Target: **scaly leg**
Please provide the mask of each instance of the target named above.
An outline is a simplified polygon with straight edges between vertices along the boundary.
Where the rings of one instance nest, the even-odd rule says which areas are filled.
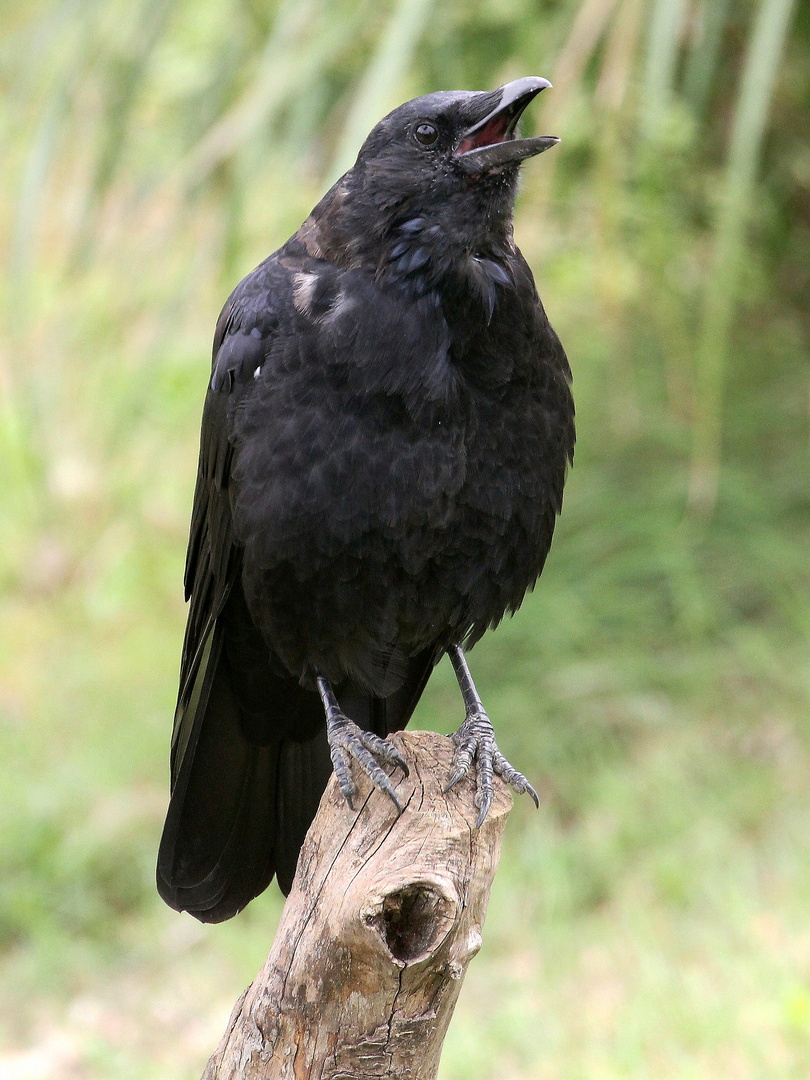
[[[326,716],[327,734],[333,766],[339,787],[350,808],[354,809],[352,801],[356,788],[351,776],[350,760],[354,759],[376,787],[387,793],[401,814],[402,808],[390,779],[377,762],[375,756],[385,763],[398,766],[407,777],[409,772],[406,762],[394,746],[372,733],[364,731],[341,710],[329,681],[318,675],[316,681]]]
[[[445,791],[449,791],[470,769],[474,760],[477,764],[477,791],[474,802],[480,813],[476,824],[479,829],[488,814],[493,798],[492,772],[499,774],[517,793],[528,793],[539,808],[539,800],[535,790],[525,777],[510,764],[498,749],[493,726],[483,707],[461,647],[455,644],[448,651],[465,704],[466,714],[465,722],[451,738],[456,748],[453,759],[452,769]]]

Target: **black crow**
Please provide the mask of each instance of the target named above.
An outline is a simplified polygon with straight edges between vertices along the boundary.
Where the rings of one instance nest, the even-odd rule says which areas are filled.
[[[295,235],[239,284],[216,323],[185,574],[189,610],[171,752],[172,793],[158,859],[158,888],[166,903],[211,923],[234,916],[276,876],[283,891],[289,891],[302,842],[332,770],[351,805],[354,769],[361,769],[399,805],[384,764],[407,768],[385,735],[405,727],[438,659],[448,653],[463,696],[467,718],[453,737],[456,749],[448,787],[475,768],[480,825],[491,803],[493,772],[538,801],[532,785],[502,757],[462,652],[519,605],[540,574],[549,548],[574,447],[574,414],[566,355],[544,312],[529,268],[513,241],[513,212],[520,162],[555,145],[556,137],[518,138],[515,126],[528,103],[550,83],[525,77],[491,92],[438,92],[410,101],[390,113],[369,134],[352,169],[336,182]]]

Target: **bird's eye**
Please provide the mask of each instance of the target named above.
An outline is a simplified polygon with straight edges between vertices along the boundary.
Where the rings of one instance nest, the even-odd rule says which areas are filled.
[[[427,148],[436,142],[439,133],[437,128],[432,124],[423,121],[416,126],[413,133],[415,138],[420,145]]]

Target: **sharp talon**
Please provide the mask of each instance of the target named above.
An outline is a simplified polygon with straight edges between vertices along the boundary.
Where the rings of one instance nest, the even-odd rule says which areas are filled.
[[[537,793],[528,780],[511,765],[498,749],[491,723],[484,712],[469,710],[467,716],[461,727],[451,737],[456,748],[453,758],[453,770],[443,793],[447,793],[469,770],[475,760],[477,775],[477,788],[473,803],[479,810],[475,828],[480,828],[485,820],[493,802],[492,775],[496,773],[519,794],[528,793],[538,809],[540,804]]]
[[[389,763],[399,768],[403,773],[405,777],[409,777],[409,769],[405,760],[396,748],[386,743],[386,757]]]
[[[405,760],[400,753],[394,750],[392,755],[394,764],[400,768],[406,778],[409,777],[410,773],[409,768]]]
[[[477,789],[474,801],[475,806],[479,808],[479,813],[476,824],[476,828],[480,828],[490,810],[493,799],[492,774],[486,760],[479,760],[479,767]]]
[[[403,808],[392,785],[386,776],[386,781],[384,784],[381,780],[376,786],[386,793],[394,804],[401,815]]]
[[[406,762],[395,746],[372,733],[361,731],[359,737],[362,744],[368,751],[386,763],[400,768],[405,776],[409,776],[409,770]]]
[[[465,774],[466,770],[461,770],[457,770],[452,773],[443,791],[445,794],[449,792]]]
[[[486,818],[490,809],[492,800],[491,797],[489,799],[485,800],[480,810],[476,823],[476,828],[480,829]]]
[[[327,715],[327,732],[333,765],[339,788],[350,808],[354,812],[353,797],[358,791],[352,779],[352,761],[366,774],[376,788],[384,792],[394,804],[398,814],[402,814],[403,807],[388,776],[379,762],[401,768],[406,777],[409,773],[406,763],[397,749],[374,734],[361,729],[335,706]]]
[[[339,789],[344,799],[352,810],[354,809],[352,801],[356,790],[347,773],[336,771]]]
[[[354,810],[353,801],[354,796],[356,793],[356,789],[353,784],[341,784],[339,781],[339,788],[345,800],[351,809]]]

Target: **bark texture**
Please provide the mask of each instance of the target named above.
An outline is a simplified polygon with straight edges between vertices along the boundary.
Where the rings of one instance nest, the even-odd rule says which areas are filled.
[[[449,794],[442,793],[453,757],[451,740],[431,732],[408,732],[393,737],[410,767],[410,777],[389,769],[405,811],[399,817],[389,799],[360,778],[355,812],[346,805],[332,777],[303,848],[294,882],[270,954],[258,977],[237,1002],[220,1045],[209,1062],[202,1080],[358,1080],[387,1077],[399,1080],[427,1080],[436,1076],[442,1045],[468,963],[480,948],[482,927],[512,798],[505,784],[496,777],[494,802],[481,830],[475,830],[474,781],[465,777]]]

